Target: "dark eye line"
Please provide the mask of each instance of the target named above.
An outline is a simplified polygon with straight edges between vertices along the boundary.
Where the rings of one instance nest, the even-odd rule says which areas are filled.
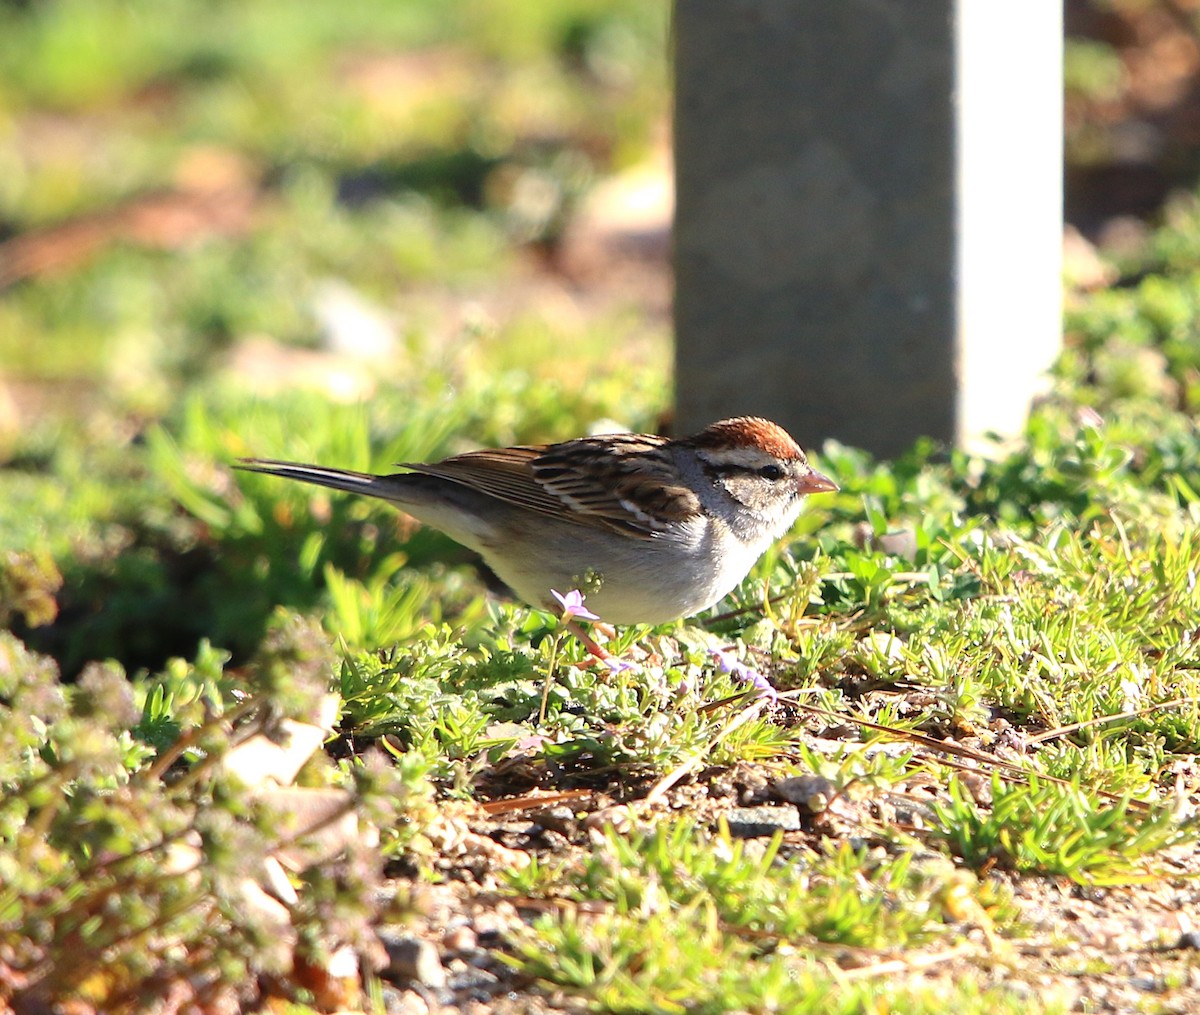
[[[756,468],[731,464],[709,465],[709,471],[713,474],[719,476],[725,476],[737,474],[746,475],[756,475],[774,481],[783,478],[784,474],[783,468],[776,464],[770,464]]]

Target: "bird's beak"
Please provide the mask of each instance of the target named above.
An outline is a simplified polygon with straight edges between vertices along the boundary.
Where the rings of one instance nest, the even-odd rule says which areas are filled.
[[[837,483],[819,472],[810,469],[807,473],[798,477],[796,483],[798,494],[805,495],[816,493],[837,491],[839,487]]]

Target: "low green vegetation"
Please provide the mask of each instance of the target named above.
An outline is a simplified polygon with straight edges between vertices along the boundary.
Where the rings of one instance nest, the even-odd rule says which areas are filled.
[[[622,665],[598,667],[556,617],[491,595],[465,550],[380,504],[233,470],[239,456],[261,455],[379,470],[476,446],[568,438],[603,420],[654,430],[669,402],[667,323],[620,290],[583,298],[560,271],[564,230],[591,182],[648,157],[663,117],[665,7],[631,2],[316,5],[303,20],[275,2],[47,2],[1,5],[0,270],[0,820],[0,995],[29,1010],[140,1011],[155,1002],[302,1011],[385,1010],[420,977],[390,962],[378,936],[402,932],[434,942],[448,970],[486,970],[487,985],[421,984],[451,1004],[475,990],[523,998],[530,1011],[1049,1012],[1072,1010],[1079,979],[1114,967],[1116,954],[1082,952],[1069,978],[1050,962],[1045,897],[1125,900],[1194,877],[1200,694],[1196,277],[1200,200],[1182,196],[1138,252],[1121,255],[1131,284],[1071,295],[1066,350],[1022,437],[969,453],[922,443],[893,463],[832,443],[813,454],[841,491],[813,498],[793,530],[725,604],[687,623],[616,631],[607,646]],[[222,184],[246,215],[214,222],[188,197],[191,173]],[[196,215],[180,237],[157,227],[148,194],[171,193]],[[317,738],[283,776],[263,774],[298,727]],[[379,349],[338,347],[344,314],[386,337]],[[1185,980],[1177,966],[1144,999],[1151,1006]],[[307,825],[299,800],[335,802]],[[62,228],[84,221],[99,242]]]

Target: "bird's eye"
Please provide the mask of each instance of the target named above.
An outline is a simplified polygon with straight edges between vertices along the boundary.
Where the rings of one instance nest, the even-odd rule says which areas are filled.
[[[766,479],[774,481],[782,478],[784,474],[784,470],[779,465],[773,464],[769,464],[762,467],[758,470],[760,476]]]

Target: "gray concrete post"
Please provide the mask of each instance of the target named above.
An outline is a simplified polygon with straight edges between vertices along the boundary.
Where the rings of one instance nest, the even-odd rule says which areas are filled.
[[[885,456],[902,452],[920,435],[960,443],[988,431],[1015,433],[1060,343],[1062,10],[1056,0],[678,0],[675,11],[677,205],[675,229],[677,409],[681,433],[730,414],[753,412],[775,418],[809,447],[831,436]]]

